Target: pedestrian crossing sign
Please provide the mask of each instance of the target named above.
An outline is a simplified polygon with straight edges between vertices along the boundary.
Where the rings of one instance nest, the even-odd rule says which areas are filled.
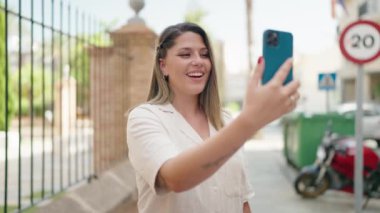
[[[336,73],[321,73],[319,74],[318,75],[318,86],[319,90],[335,90],[336,86]]]

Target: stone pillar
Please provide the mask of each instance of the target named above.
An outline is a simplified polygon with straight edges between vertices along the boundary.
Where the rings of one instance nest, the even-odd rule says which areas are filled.
[[[76,82],[74,78],[66,76],[62,79],[56,83],[54,91],[54,97],[55,101],[54,110],[54,121],[55,131],[62,131],[62,137],[68,137],[69,132],[75,128],[76,112]]]
[[[94,123],[94,155],[95,173],[98,174],[126,157],[127,157],[126,136],[126,118],[125,116],[130,108],[146,100],[150,83],[153,68],[156,34],[142,23],[130,23],[123,26],[119,29],[110,33],[113,44],[111,47],[95,47],[90,49],[91,99],[92,119]]]
[[[144,25],[140,24],[130,24],[123,27],[115,32],[111,33],[111,37],[122,56],[119,59],[121,63],[126,63],[126,69],[125,82],[128,84],[124,99],[126,107],[126,111],[131,107],[136,105],[146,100],[152,75],[153,66],[155,41],[157,36],[148,28]]]

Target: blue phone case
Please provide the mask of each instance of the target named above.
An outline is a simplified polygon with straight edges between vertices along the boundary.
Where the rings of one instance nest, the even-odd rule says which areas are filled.
[[[265,68],[262,79],[262,84],[266,84],[275,74],[279,68],[288,58],[292,57],[293,53],[293,37],[291,33],[287,32],[269,29],[263,33],[263,55],[265,62]],[[291,67],[289,74],[284,82],[286,84],[293,80],[293,71]]]

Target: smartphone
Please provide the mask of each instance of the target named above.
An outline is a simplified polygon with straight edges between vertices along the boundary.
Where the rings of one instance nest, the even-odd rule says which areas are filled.
[[[292,33],[288,32],[269,29],[264,31],[263,36],[263,55],[265,62],[265,67],[264,72],[262,78],[262,84],[265,84],[272,79],[272,78],[278,70],[281,65],[285,62],[285,60],[293,56],[293,37]],[[284,83],[286,84],[293,80],[293,69],[292,67]]]

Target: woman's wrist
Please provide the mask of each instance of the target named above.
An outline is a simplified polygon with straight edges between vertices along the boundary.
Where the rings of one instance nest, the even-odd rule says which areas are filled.
[[[259,119],[251,114],[244,111],[242,111],[236,118],[236,122],[238,123],[239,129],[241,132],[249,137],[253,135],[257,131],[261,128]]]

